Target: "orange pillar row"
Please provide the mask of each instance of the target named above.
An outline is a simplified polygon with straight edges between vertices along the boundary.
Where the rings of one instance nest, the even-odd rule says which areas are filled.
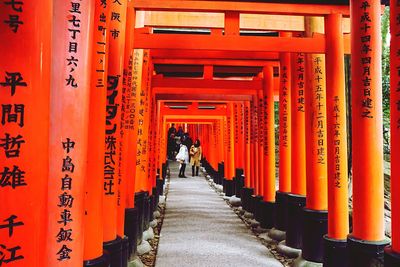
[[[391,78],[390,82],[391,88],[391,150],[391,212],[392,234],[392,246],[385,249],[385,266],[400,266],[400,230],[398,226],[400,223],[400,168],[397,163],[399,162],[400,158],[400,107],[400,75],[399,71],[400,67],[400,54],[396,52],[400,51],[400,24],[397,18],[400,16],[400,3],[397,1],[390,1],[391,41],[390,45],[391,49],[390,60]]]
[[[104,228],[104,248],[111,253],[111,265],[122,262],[122,246],[126,246],[128,240],[124,237],[125,191],[122,173],[124,171],[122,167],[123,160],[122,156],[123,147],[121,135],[121,112],[123,88],[123,73],[124,59],[126,19],[127,0],[122,0],[110,3],[109,12],[110,24],[107,32],[109,35],[109,55],[107,85],[106,116],[106,131],[104,161],[104,181],[103,192],[104,200],[103,204]]]
[[[93,43],[90,88],[90,100],[88,130],[88,141],[87,162],[85,193],[85,204],[84,229],[83,236],[85,237],[84,244],[84,265],[91,264],[87,261],[94,261],[104,263],[108,260],[103,254],[103,180],[98,178],[103,176],[103,167],[105,147],[104,146],[106,109],[105,111],[107,88],[108,38],[107,29],[109,24],[108,7],[103,4],[101,0],[95,0]]]
[[[244,173],[245,161],[245,157],[244,138],[244,106],[243,102],[240,102],[238,105],[238,128],[239,126],[238,133],[238,145],[239,149],[238,168],[240,168],[242,173],[243,171]]]
[[[306,84],[305,57],[305,53],[292,53],[292,81],[291,104],[291,133],[292,137],[291,166],[291,192],[288,196],[288,227],[286,233],[286,242],[288,246],[299,249],[302,249],[302,225],[298,223],[297,218],[301,218],[303,213],[303,209],[306,203],[306,157],[305,122],[305,91]]]
[[[48,199],[47,248],[44,256],[47,260],[47,266],[79,266],[83,265],[84,239],[82,233],[84,229],[84,201],[87,163],[89,111],[91,80],[92,30],[91,26],[93,20],[94,2],[81,3],[78,10],[72,9],[70,2],[56,2],[53,7],[53,35],[58,37],[53,39],[52,48],[52,66],[53,70],[51,79],[50,106],[49,168]]]
[[[291,96],[292,92],[291,85],[291,53],[281,53],[280,58],[280,78],[279,101],[279,191],[276,192],[276,214],[275,227],[279,230],[286,231],[287,227],[287,196],[291,189],[291,148],[292,144],[291,137]],[[290,37],[292,33],[281,33],[281,37]]]
[[[328,164],[328,232],[325,238],[325,257],[324,262],[327,264],[345,265],[347,262],[347,235],[349,234],[348,191],[347,140],[347,131],[346,114],[347,116],[345,81],[344,48],[342,26],[342,16],[338,14],[326,16],[325,23],[325,28],[328,46],[326,55],[327,89],[326,97],[327,113],[327,132]]]
[[[0,234],[1,260],[4,266],[31,266],[35,267],[48,266],[47,259],[44,254],[46,247],[47,223],[47,196],[49,145],[49,106],[51,55],[51,31],[53,12],[53,1],[45,0],[39,5],[34,1],[26,1],[22,4],[9,5],[6,0],[0,3],[0,41],[0,53],[1,57],[0,70],[0,206]],[[6,24],[5,21],[9,21],[11,16],[16,16],[24,24]],[[57,207],[56,199],[52,198],[51,203],[53,210]],[[55,243],[57,232],[52,238],[51,243]],[[57,250],[51,257],[56,257]],[[56,178],[60,183],[61,177]],[[58,218],[52,222],[57,223]]]
[[[352,34],[351,45],[352,55],[351,59],[352,101],[352,130],[353,196],[353,231],[348,239],[350,266],[368,266],[377,260],[383,258],[383,247],[388,244],[384,234],[384,198],[383,153],[382,104],[381,56],[382,52],[381,41],[381,7],[379,1],[365,0],[350,0],[351,10],[351,30]],[[376,254],[372,256],[365,253],[365,249],[374,247]]]
[[[327,232],[327,137],[326,108],[326,84],[325,55],[321,54],[308,54],[306,57],[306,75],[307,75],[305,100],[306,106],[305,110],[306,130],[306,172],[307,177],[306,186],[307,195],[303,218],[303,238],[303,251],[302,255],[304,259],[316,262],[323,262],[323,249],[320,245],[323,241],[323,237]],[[311,36],[315,33],[324,33],[324,18],[306,17],[306,36]]]

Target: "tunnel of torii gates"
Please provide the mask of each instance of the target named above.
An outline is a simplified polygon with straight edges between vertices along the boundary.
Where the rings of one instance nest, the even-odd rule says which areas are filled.
[[[323,4],[313,1],[268,3],[264,2],[161,0],[77,0],[63,1],[5,0],[0,2],[0,106],[0,266],[125,266],[140,242],[162,190],[166,175],[166,153],[167,131],[171,123],[185,126],[192,136],[202,141],[204,152],[203,165],[216,182],[222,184],[226,195],[239,195],[246,210],[253,212],[263,227],[286,231],[286,245],[302,249],[302,258],[314,262],[324,262],[325,266],[382,266],[400,266],[400,104],[400,21],[400,1],[391,0],[391,150],[392,242],[384,236],[384,198],[381,71],[381,40],[380,21],[384,3],[375,0],[327,1]],[[352,130],[352,172],[353,208],[350,226],[348,205],[347,120],[351,112]],[[351,54],[351,111],[347,111],[344,54]],[[279,147],[275,146],[274,101],[279,102]],[[279,167],[275,166],[275,149],[279,149]],[[277,167],[279,171],[279,190],[275,186]]]

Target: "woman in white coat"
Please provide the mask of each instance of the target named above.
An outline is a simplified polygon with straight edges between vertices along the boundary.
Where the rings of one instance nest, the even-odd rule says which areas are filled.
[[[186,164],[189,164],[189,154],[187,146],[181,143],[179,152],[176,156],[177,161],[181,162],[180,163],[179,177],[182,178],[186,178],[185,173]]]

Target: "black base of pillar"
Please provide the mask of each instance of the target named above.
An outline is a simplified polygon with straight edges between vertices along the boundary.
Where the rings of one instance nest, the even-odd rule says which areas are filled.
[[[237,168],[235,172],[235,193],[236,197],[241,198],[241,193],[242,189],[244,186],[244,175],[243,177],[244,170],[240,168]]]
[[[245,187],[242,189],[242,193],[241,196],[242,196],[241,200],[242,204],[242,208],[247,211],[250,211],[250,201],[252,194],[253,196],[254,190],[253,188],[249,188]]]
[[[164,189],[163,184],[164,186],[164,181],[161,179],[157,179],[156,181],[156,185],[158,193],[159,196],[164,194]]]
[[[296,195],[292,194],[288,194],[287,198],[288,204],[287,208],[288,212],[287,226],[286,233],[286,245],[293,248],[300,249],[302,248],[303,220],[303,209],[306,203],[306,197],[304,196]]]
[[[150,205],[149,214],[150,218],[149,219],[150,222],[154,220],[153,212],[154,212],[156,205],[156,195],[152,194],[149,198]]]
[[[303,209],[303,238],[302,256],[305,260],[315,262],[322,263],[324,259],[324,235],[327,234],[328,222],[328,211],[319,211],[315,210]]]
[[[252,204],[252,210],[254,217],[254,219],[260,222],[262,216],[261,203],[263,201],[263,197],[258,195],[256,196],[252,196],[252,200],[251,198]]]
[[[150,223],[150,219],[151,203],[151,199],[148,192],[146,190],[145,195],[144,206],[145,210],[144,211],[144,231],[146,231],[149,227]]]
[[[367,267],[384,266],[384,248],[389,244],[389,240],[384,240],[376,242],[370,242],[358,239],[351,235],[349,235],[348,240],[349,266],[352,267],[359,267],[357,266]]]
[[[261,215],[259,222],[260,222],[260,226],[265,229],[271,229],[274,225],[275,204],[276,203],[271,202],[261,201],[259,205],[260,205],[260,209]]]
[[[125,238],[122,238],[122,265],[123,267],[127,267],[128,266],[129,256],[130,258],[129,249],[129,241],[127,237],[123,237]]]
[[[386,247],[384,250],[384,266],[387,267],[399,267],[400,265],[400,254],[393,251],[391,247]]]
[[[133,254],[133,255],[136,254],[137,250],[138,229],[139,227],[138,209],[136,208],[129,208],[125,209],[125,219],[124,232],[127,237],[128,237],[129,241],[129,256]]]
[[[142,241],[142,239],[144,230],[145,210],[145,200],[146,194],[144,191],[140,191],[135,193],[135,208],[137,208],[138,212],[138,226],[137,245],[139,245]]]
[[[325,234],[324,239],[324,262],[323,266],[326,267],[347,267],[349,266],[348,261],[347,240],[342,240],[332,239],[328,237]]]
[[[234,182],[235,181],[231,180],[224,178],[223,183],[223,191],[227,197],[230,197],[234,195]]]
[[[123,253],[122,249],[123,249],[122,245],[123,241],[124,240],[119,237],[115,238],[117,239],[107,242],[103,243],[103,247],[108,253],[110,257],[110,267],[125,267],[123,264]]]
[[[276,192],[275,217],[275,228],[281,231],[286,231],[287,229],[288,215],[288,193],[278,191]]]
[[[88,260],[83,262],[83,267],[109,267],[110,265],[110,261],[108,253],[106,252],[100,257],[92,260]]]

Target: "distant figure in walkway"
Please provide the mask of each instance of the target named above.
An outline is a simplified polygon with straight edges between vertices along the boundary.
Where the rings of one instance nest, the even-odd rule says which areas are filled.
[[[182,140],[182,143],[181,141],[179,152],[176,157],[177,161],[180,162],[180,166],[179,175],[178,177],[182,178],[186,178],[185,173],[185,169],[187,164],[189,164],[189,154],[188,149],[186,145],[184,145],[185,141],[186,140]]]
[[[168,159],[173,160],[174,160],[175,153],[177,144],[175,139],[175,135],[173,133],[169,135],[167,147]]]
[[[172,124],[168,131],[168,135],[170,138],[171,134],[174,134],[175,137],[176,133],[176,130],[175,125],[173,122]]]
[[[197,139],[190,149],[190,157],[191,155],[190,163],[192,166],[192,176],[195,176],[195,168],[196,170],[196,176],[200,175],[199,174],[199,171],[200,163],[202,156],[202,150],[199,139]]]
[[[181,137],[185,136],[184,135],[184,132],[182,127],[181,125],[178,129],[177,134],[176,132],[176,136]]]

